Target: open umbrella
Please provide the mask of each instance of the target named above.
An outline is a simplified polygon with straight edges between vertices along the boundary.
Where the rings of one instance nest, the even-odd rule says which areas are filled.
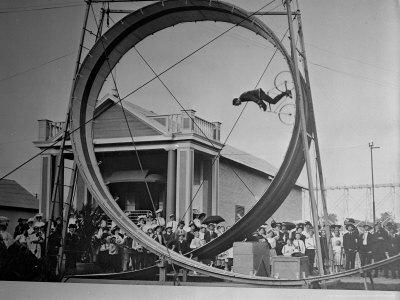
[[[225,221],[226,220],[221,217],[222,216],[217,215],[207,216],[203,221],[202,224],[208,224],[213,223],[217,224]]]

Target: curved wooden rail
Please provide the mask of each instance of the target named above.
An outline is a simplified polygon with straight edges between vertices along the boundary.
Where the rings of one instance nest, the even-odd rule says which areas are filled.
[[[289,68],[293,75],[293,65],[287,52],[273,32],[262,22],[246,11],[222,2],[215,2],[207,0],[171,0],[152,4],[123,18],[101,37],[85,59],[78,73],[74,86],[71,101],[71,137],[76,162],[80,172],[93,196],[108,216],[112,219],[133,238],[158,256],[163,257],[184,268],[210,276],[233,282],[268,285],[301,286],[305,282],[300,280],[281,280],[240,274],[228,272],[204,265],[174,252],[169,251],[166,247],[162,246],[142,232],[123,212],[113,198],[104,182],[97,163],[92,140],[92,120],[97,99],[104,82],[112,69],[125,53],[149,35],[166,28],[182,23],[200,21],[218,21],[230,23],[247,29],[261,36],[271,42],[281,52],[288,64]],[[239,240],[256,229],[260,225],[280,206],[290,192],[304,164],[303,153],[299,131],[299,119],[296,115],[295,125],[287,152],[284,161],[274,179],[262,197],[246,215],[222,236],[194,252],[199,257],[212,256],[230,247],[233,241]]]

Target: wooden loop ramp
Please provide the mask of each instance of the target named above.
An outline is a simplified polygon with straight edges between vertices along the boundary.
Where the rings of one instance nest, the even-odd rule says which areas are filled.
[[[276,286],[304,286],[304,280],[283,280],[233,273],[210,267],[181,255],[170,251],[146,235],[127,217],[114,200],[104,182],[96,160],[92,138],[92,121],[97,99],[103,84],[113,68],[126,52],[148,36],[169,27],[182,23],[201,21],[215,21],[228,23],[245,28],[259,35],[273,44],[284,57],[292,74],[294,73],[293,64],[288,53],[273,32],[262,22],[247,12],[241,9],[222,2],[215,2],[207,0],[170,0],[156,3],[145,7],[123,18],[101,37],[89,53],[82,64],[75,81],[71,101],[71,137],[76,163],[91,193],[108,216],[129,235],[152,252],[183,268],[213,277],[232,282]],[[194,256],[203,257],[211,257],[231,247],[233,242],[242,239],[261,225],[275,212],[285,199],[294,185],[304,165],[303,151],[301,142],[298,113],[296,116],[295,123],[288,149],[283,162],[277,174],[260,199],[244,217],[217,239],[192,252]],[[303,91],[307,96],[307,90],[303,84]],[[296,97],[297,105],[300,97]]]

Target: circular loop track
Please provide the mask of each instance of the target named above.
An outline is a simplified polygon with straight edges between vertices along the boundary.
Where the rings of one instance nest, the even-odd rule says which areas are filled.
[[[304,281],[298,280],[280,280],[228,272],[205,265],[174,252],[170,252],[143,232],[127,217],[114,200],[103,180],[96,159],[92,137],[92,121],[97,99],[104,82],[112,69],[125,53],[148,36],[166,28],[182,23],[201,21],[216,21],[230,23],[247,29],[270,41],[278,49],[285,59],[293,75],[293,66],[290,57],[283,46],[273,32],[261,21],[245,11],[226,3],[206,0],[172,0],[155,3],[125,17],[108,30],[97,42],[83,62],[76,79],[71,100],[71,121],[72,143],[76,162],[80,172],[93,196],[108,216],[112,219],[133,238],[157,255],[170,259],[179,266],[214,277],[235,282],[270,285],[299,286],[304,285]],[[231,247],[234,241],[242,240],[246,235],[252,232],[271,216],[287,197],[294,185],[302,169],[304,163],[298,114],[296,114],[294,127],[288,149],[283,162],[274,179],[259,200],[249,211],[246,215],[222,235],[204,246],[194,251],[193,255],[200,257],[213,256]],[[304,94],[307,90],[303,82],[302,87]]]

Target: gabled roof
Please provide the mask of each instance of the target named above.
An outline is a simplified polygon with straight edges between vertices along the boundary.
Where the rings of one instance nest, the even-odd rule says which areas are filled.
[[[35,197],[19,184],[13,180],[4,179],[0,181],[0,207],[3,206],[21,208],[29,209],[33,209],[37,210],[39,206],[37,197]]]
[[[272,176],[275,176],[278,170],[278,169],[266,161],[262,159],[243,151],[236,148],[227,144],[226,144],[221,152],[221,156],[225,158],[238,163]]]

